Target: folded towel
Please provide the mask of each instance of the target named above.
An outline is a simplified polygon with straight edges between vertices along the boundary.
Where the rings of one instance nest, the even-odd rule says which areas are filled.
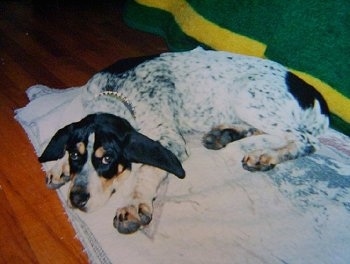
[[[195,135],[187,138],[192,156],[183,164],[188,176],[182,180],[171,177],[161,185],[155,205],[154,218],[149,227],[131,235],[121,235],[113,228],[112,221],[118,205],[118,193],[100,210],[88,214],[66,207],[67,214],[92,263],[217,263],[350,263],[350,224],[349,220],[350,212],[350,139],[332,129],[321,139],[322,147],[316,154],[281,164],[271,171],[253,173],[243,170],[240,161],[243,155],[240,143],[233,143],[223,150],[211,151],[201,147],[200,136]],[[51,89],[41,85],[35,85],[28,90],[29,104],[23,108],[16,111],[16,118],[26,132],[38,154],[40,154],[50,138],[60,127],[80,119],[92,110],[85,107],[87,101],[95,98],[87,95],[85,86],[63,90]],[[67,185],[57,191],[64,205],[67,194]],[[101,104],[100,109],[109,109]],[[249,146],[249,139],[244,143]]]

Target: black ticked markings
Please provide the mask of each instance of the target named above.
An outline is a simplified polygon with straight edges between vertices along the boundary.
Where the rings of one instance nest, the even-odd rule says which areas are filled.
[[[291,93],[298,102],[300,106],[304,109],[313,108],[315,100],[319,102],[321,109],[322,114],[327,115],[329,115],[329,110],[328,106],[326,102],[322,96],[315,88],[304,81],[294,74],[290,72],[287,72],[286,77],[286,83],[288,87],[289,92]]]

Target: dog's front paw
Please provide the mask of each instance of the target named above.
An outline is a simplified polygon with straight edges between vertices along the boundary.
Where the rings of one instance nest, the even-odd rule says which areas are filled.
[[[46,176],[46,186],[50,189],[57,189],[64,185],[66,183],[70,181],[70,176],[62,173],[60,176],[53,174],[49,172]]]
[[[70,169],[68,159],[68,153],[67,151],[63,158],[59,159],[55,161],[49,161],[47,164],[48,167],[50,167],[46,175],[46,184],[49,189],[57,189],[64,185],[65,183],[69,182],[71,178],[70,175]]]
[[[243,168],[249,171],[267,171],[272,169],[276,166],[277,162],[277,158],[276,157],[273,153],[269,153],[261,151],[254,151],[244,156],[242,160],[242,164]]]
[[[152,218],[152,207],[144,203],[141,203],[136,207],[132,205],[118,209],[115,217],[113,223],[114,227],[122,234],[130,234],[135,232],[141,227],[147,225],[151,222]]]

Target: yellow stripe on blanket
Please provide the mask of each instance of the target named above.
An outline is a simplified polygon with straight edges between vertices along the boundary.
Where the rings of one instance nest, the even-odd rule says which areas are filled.
[[[289,70],[314,87],[320,92],[327,102],[328,105],[331,112],[341,118],[346,122],[350,123],[350,99],[333,89],[333,88],[320,80],[306,73],[295,70]]]
[[[250,38],[230,31],[221,27],[206,19],[195,11],[185,0],[174,0],[170,1],[152,0],[136,0],[137,3],[150,7],[157,8],[168,12],[172,14],[176,22],[184,33],[202,43],[214,49],[227,51],[242,54],[260,57],[263,57],[266,49],[266,45]],[[187,23],[191,17],[191,24]]]

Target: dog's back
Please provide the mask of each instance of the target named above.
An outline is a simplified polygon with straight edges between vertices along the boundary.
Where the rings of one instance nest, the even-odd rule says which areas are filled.
[[[226,52],[208,51],[198,49],[190,52],[176,53],[166,53],[142,64],[131,70],[129,77],[133,79],[134,90],[131,97],[135,98],[138,102],[152,106],[151,112],[158,113],[166,112],[167,115],[173,115],[178,127],[183,131],[207,131],[212,127],[224,124],[247,123],[267,133],[280,135],[280,130],[294,130],[303,127],[307,130],[312,130],[311,134],[318,135],[328,126],[328,108],[323,98],[315,89],[293,74],[280,64],[268,60],[234,54]],[[119,88],[122,93],[130,94],[130,87],[126,85]]]

